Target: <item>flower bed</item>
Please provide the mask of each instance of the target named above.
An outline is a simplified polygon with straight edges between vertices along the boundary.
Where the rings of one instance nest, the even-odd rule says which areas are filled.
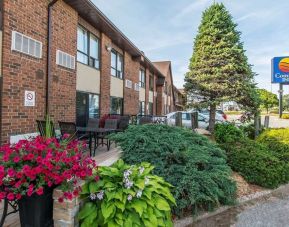
[[[42,195],[45,187],[55,187],[60,185],[64,193],[59,199],[63,200],[64,198],[71,199],[79,194],[80,188],[76,186],[79,179],[84,179],[88,176],[92,175],[92,170],[96,165],[94,161],[88,157],[84,157],[82,154],[84,144],[77,141],[65,141],[59,142],[54,138],[46,138],[38,137],[30,141],[28,140],[22,140],[14,145],[7,144],[0,148],[0,185],[2,189],[0,193],[0,199],[19,200],[24,196],[32,196],[33,194]]]
[[[192,132],[186,129],[164,125],[155,125],[150,124],[131,126],[123,133],[119,133],[111,136],[111,139],[117,142],[123,150],[122,157],[127,164],[137,164],[140,162],[148,162],[155,166],[153,173],[164,178],[168,182],[174,186],[172,192],[178,205],[174,209],[174,213],[178,215],[185,215],[189,212],[195,213],[201,210],[210,210],[222,204],[232,204],[235,198],[236,188],[235,182],[231,178],[231,168],[227,165],[225,152],[219,148],[205,137]]]

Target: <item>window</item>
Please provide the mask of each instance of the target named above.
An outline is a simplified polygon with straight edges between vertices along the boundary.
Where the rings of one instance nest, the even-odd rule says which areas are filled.
[[[148,107],[148,113],[149,115],[153,115],[153,103],[151,102],[149,102]]]
[[[112,50],[111,53],[111,75],[118,78],[122,79],[123,77],[123,56],[121,54],[114,50]]]
[[[125,87],[128,88],[132,88],[133,84],[131,80],[125,80]]]
[[[87,31],[83,28],[79,26],[78,25],[77,36],[77,60],[82,63],[98,69],[99,69],[99,41],[97,37]]]
[[[28,55],[32,56],[36,58],[42,58],[42,43],[29,37],[22,34],[18,32],[14,31],[12,33],[12,44],[11,49]]]
[[[89,109],[88,114],[89,112],[89,118],[98,118],[99,116],[99,95],[89,94]]]
[[[87,124],[89,118],[98,118],[100,113],[99,112],[99,95],[90,93],[81,92],[77,92],[76,95],[76,122],[77,126],[85,127]]]
[[[75,69],[75,57],[64,52],[59,50],[57,50],[56,57],[56,64],[60,65],[61,66],[71,69]]]
[[[167,94],[168,88],[167,82],[165,82],[164,87],[164,93]]]
[[[139,102],[139,114],[141,115],[145,115],[145,102],[141,101],[143,102]]]
[[[142,69],[140,69],[139,74],[139,86],[143,88],[145,88],[145,71]]]
[[[150,75],[149,79],[150,77],[149,82],[149,87],[150,91],[153,91],[154,89],[154,77],[155,76],[151,75]]]
[[[110,113],[113,114],[118,114],[122,115],[123,113],[123,98],[113,97],[111,97],[110,100]]]

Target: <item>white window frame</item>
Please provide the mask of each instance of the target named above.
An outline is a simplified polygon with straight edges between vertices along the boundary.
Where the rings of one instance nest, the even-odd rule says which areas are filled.
[[[56,53],[56,64],[63,67],[74,70],[75,68],[75,56],[73,56],[63,51],[59,50],[57,50]],[[70,60],[73,60],[73,64],[72,67],[68,67],[68,65],[62,64],[60,63],[59,59],[59,55],[60,53],[69,57],[73,59]]]
[[[39,41],[23,34],[19,32],[15,31],[12,31],[11,49],[11,51],[15,51],[26,55],[31,56],[35,58],[41,59],[42,57],[42,42]],[[28,51],[29,49],[29,42],[30,44],[29,40],[31,40],[40,45],[40,53],[38,57],[35,53],[34,55],[29,53],[27,53],[22,50],[20,50],[16,49],[16,34],[21,35],[19,36],[23,36],[22,37],[21,49],[23,49],[23,37],[27,38],[28,40]]]

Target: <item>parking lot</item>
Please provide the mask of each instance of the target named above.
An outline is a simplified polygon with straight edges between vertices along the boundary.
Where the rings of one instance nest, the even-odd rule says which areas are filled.
[[[279,117],[274,115],[275,116],[270,116],[269,121],[269,127],[272,128],[289,128],[289,119],[279,119]],[[240,115],[228,115],[228,120],[230,121],[234,121],[239,119],[240,117]],[[265,115],[262,115],[261,118],[261,122],[263,126],[264,123]]]

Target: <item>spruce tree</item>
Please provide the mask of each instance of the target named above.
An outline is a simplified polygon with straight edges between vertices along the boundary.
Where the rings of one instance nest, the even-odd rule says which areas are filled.
[[[222,3],[215,3],[204,11],[202,18],[194,44],[193,53],[189,66],[189,71],[185,77],[185,88],[188,94],[193,96],[197,95],[203,98],[199,105],[210,107],[210,112],[209,131],[214,131],[216,106],[222,102],[231,100],[236,101],[243,105],[247,103],[254,108],[256,105],[256,97],[255,86],[253,82],[254,75],[248,62],[240,37],[241,33],[236,30],[237,24],[233,22],[232,17],[225,7]]]

